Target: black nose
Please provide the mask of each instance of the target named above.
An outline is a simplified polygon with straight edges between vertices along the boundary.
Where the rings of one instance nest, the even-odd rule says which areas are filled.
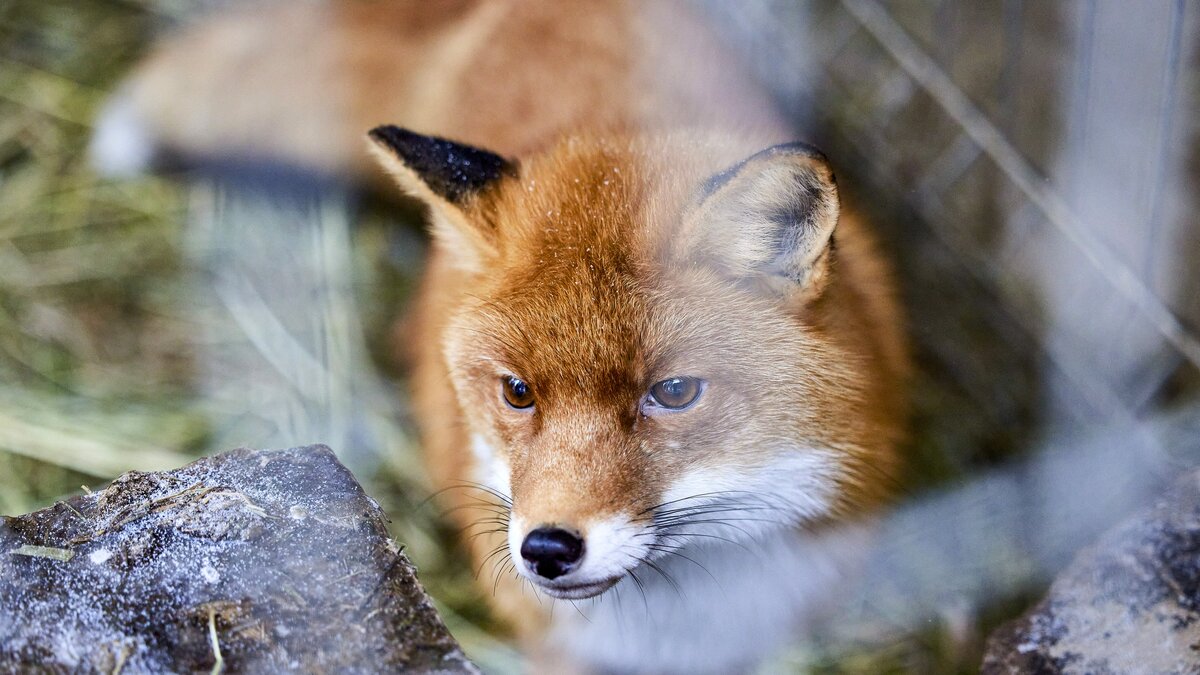
[[[563,575],[575,568],[583,553],[584,543],[578,536],[564,529],[545,527],[541,527],[529,533],[522,544],[520,552],[522,557],[538,575],[547,579],[553,579]]]

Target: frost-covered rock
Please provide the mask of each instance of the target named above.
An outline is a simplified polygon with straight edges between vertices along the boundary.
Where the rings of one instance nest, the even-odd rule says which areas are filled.
[[[1200,672],[1200,473],[1191,473],[1174,486],[1154,506],[1138,514],[1106,534],[1098,543],[1083,552],[1054,582],[1046,598],[1026,615],[1000,628],[990,638],[981,672],[991,675],[1006,673],[1081,673],[1110,674],[1140,673],[1164,675]]]
[[[313,446],[283,451],[237,450],[164,473],[126,473],[102,491],[71,499],[33,514],[3,519],[0,529],[0,672],[23,672],[31,667],[50,672],[211,672],[219,662],[223,672],[476,672],[446,630],[416,578],[414,568],[387,534],[382,512],[326,447]]]

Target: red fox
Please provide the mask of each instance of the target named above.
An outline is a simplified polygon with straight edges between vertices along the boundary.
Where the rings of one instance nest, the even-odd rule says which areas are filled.
[[[437,486],[476,481],[496,497],[504,528],[465,541],[477,565],[507,551],[517,574],[499,581],[494,606],[541,661],[587,671],[720,672],[750,667],[803,628],[839,575],[840,554],[824,534],[877,508],[892,495],[902,461],[908,356],[890,272],[863,223],[840,204],[831,165],[818,150],[789,138],[770,102],[686,7],[664,2],[446,2],[340,2],[269,7],[217,17],[168,41],[136,70],[99,123],[94,148],[100,166],[116,171],[138,169],[158,155],[264,157],[371,180],[366,147],[404,193],[425,204],[434,245],[415,316],[413,391],[428,469]],[[565,611],[548,599],[593,600]],[[478,517],[458,509],[463,526]]]

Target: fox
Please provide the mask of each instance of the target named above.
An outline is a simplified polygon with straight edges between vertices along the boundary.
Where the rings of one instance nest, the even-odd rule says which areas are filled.
[[[751,669],[813,626],[855,564],[871,517],[896,498],[903,472],[910,359],[893,272],[866,220],[842,203],[831,163],[819,149],[797,139],[773,102],[691,6],[675,2],[463,0],[372,2],[336,0],[326,3],[286,3],[220,12],[166,39],[138,64],[100,116],[91,152],[101,170],[116,174],[147,170],[166,157],[269,159],[397,191],[423,207],[432,244],[420,291],[399,332],[411,360],[412,399],[427,473],[465,533],[480,520],[470,507],[483,498],[494,528],[462,538],[473,565],[507,564],[513,574],[480,575],[494,609],[543,672],[734,672]]]

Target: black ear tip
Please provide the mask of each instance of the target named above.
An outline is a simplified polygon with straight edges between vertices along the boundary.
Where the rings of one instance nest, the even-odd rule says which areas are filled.
[[[393,125],[380,125],[372,129],[368,132],[368,136],[375,142],[385,145],[394,150],[401,146],[411,143],[418,135],[406,129]]]
[[[820,163],[828,173],[827,178],[833,185],[837,184],[836,177],[828,158],[818,147],[802,141],[792,141],[792,142],[776,145],[766,149],[758,154],[767,156],[778,155],[796,155],[808,158]]]
[[[802,141],[794,141],[772,146],[760,152],[757,156],[792,155],[798,155],[817,160],[828,165],[829,163],[828,157],[818,147]]]
[[[439,137],[419,134],[394,125],[381,125],[370,130],[367,136],[389,150],[424,181],[433,191],[455,203],[482,189],[502,176],[515,173],[514,164],[492,152]]]
[[[740,171],[747,166],[759,161],[791,156],[799,156],[815,160],[823,165],[827,172],[830,183],[836,185],[836,178],[826,155],[819,148],[799,140],[767,147],[726,170],[711,176],[704,184],[701,189],[701,195],[706,196],[711,195],[727,183]]]

